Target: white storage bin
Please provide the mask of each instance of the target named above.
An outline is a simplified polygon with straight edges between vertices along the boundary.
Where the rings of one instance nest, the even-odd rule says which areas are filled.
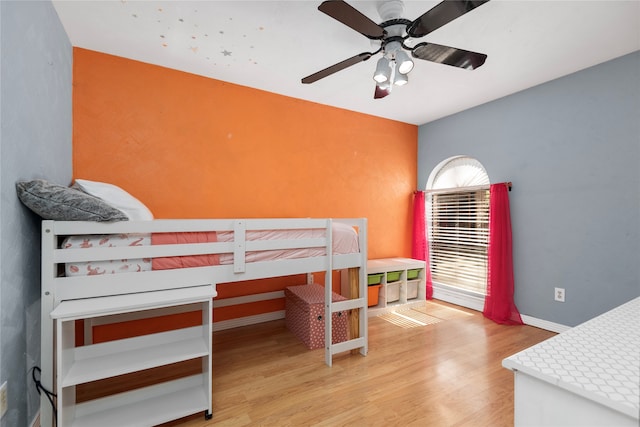
[[[418,297],[418,281],[414,281],[410,282],[407,282],[407,299],[414,299]]]
[[[401,283],[397,282],[395,283],[391,283],[387,284],[386,289],[386,299],[387,303],[398,301],[400,298],[400,284]]]

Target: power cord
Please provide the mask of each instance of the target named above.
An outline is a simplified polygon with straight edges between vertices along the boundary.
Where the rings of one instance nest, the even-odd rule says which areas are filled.
[[[36,378],[36,371],[38,372],[38,376],[42,375],[41,374],[41,370],[38,366],[34,366],[31,371],[33,380],[35,384],[36,390],[40,396],[42,391],[48,399],[51,404],[54,416],[54,419],[57,419],[57,410],[53,398],[58,396],[56,394],[50,391],[43,387],[39,379]]]

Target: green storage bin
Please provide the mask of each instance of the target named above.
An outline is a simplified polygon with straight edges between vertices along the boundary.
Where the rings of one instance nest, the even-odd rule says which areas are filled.
[[[402,271],[393,271],[391,272],[387,272],[387,283],[394,282],[400,280],[400,278]]]
[[[380,273],[376,274],[368,274],[368,285],[373,285],[380,284],[382,280],[383,274],[384,273]]]
[[[417,279],[419,275],[419,274],[422,269],[411,269],[407,271],[407,279],[410,280]]]

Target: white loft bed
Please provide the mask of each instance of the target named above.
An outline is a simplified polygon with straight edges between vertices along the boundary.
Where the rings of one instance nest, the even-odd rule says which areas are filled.
[[[204,406],[189,412],[181,408],[173,412],[176,418],[201,410],[211,415],[210,384],[201,385],[211,373],[210,341],[211,329],[211,297],[216,297],[215,284],[325,271],[325,363],[331,367],[333,354],[358,349],[363,356],[368,351],[366,307],[367,221],[362,219],[245,219],[128,221],[109,223],[74,221],[42,221],[42,287],[41,320],[42,324],[41,381],[45,388],[59,392],[58,405],[65,397],[72,405],[58,408],[58,425],[83,425],[75,420],[88,412],[102,410],[108,414],[103,425],[114,425],[113,405],[118,406],[136,399],[126,394],[107,403],[92,403],[85,408],[75,404],[75,385],[61,389],[62,377],[77,360],[93,356],[78,353],[73,342],[75,320],[117,315],[185,304],[202,307],[204,328],[191,328],[187,335],[204,339],[204,349],[202,378],[189,379],[205,390]],[[68,264],[105,260],[138,259],[202,255],[217,254],[230,263],[177,269],[80,276],[64,276],[64,266]],[[173,244],[121,247],[94,247],[79,249],[60,249],[63,238],[70,236],[204,232],[219,233],[233,232],[231,240],[222,242]],[[358,297],[332,303],[332,270],[349,269],[358,280],[357,287]],[[351,309],[357,323],[349,340],[332,345],[331,313]],[[334,227],[339,224],[357,229],[357,252],[333,253]],[[274,240],[249,240],[253,232],[268,230],[311,230],[322,230],[311,237],[281,237]],[[42,425],[50,426],[53,415],[50,403],[44,394],[41,398]],[[277,251],[284,256],[274,260],[250,262],[254,254],[263,251]],[[151,363],[144,360],[131,364],[131,368],[116,368],[116,375],[147,369]],[[133,346],[159,346],[158,342],[172,339],[167,333],[149,338],[151,343],[134,342]],[[106,353],[120,351],[106,344],[87,345],[89,352],[100,353],[106,345]],[[150,388],[144,399],[161,393],[162,384]],[[186,395],[181,388],[190,384],[167,385],[178,394]],[[89,426],[100,425],[96,416],[90,415]],[[173,363],[174,359],[169,358],[153,366]],[[143,419],[140,425],[157,422]],[[165,404],[160,401],[155,407],[164,409]],[[139,409],[143,404],[130,405]],[[293,258],[287,256],[292,252],[296,254]],[[66,424],[67,418],[75,421]],[[130,345],[126,339],[123,346]]]

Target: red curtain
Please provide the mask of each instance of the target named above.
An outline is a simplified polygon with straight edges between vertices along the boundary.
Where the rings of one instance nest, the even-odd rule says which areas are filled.
[[[512,236],[508,192],[506,183],[490,185],[489,237],[488,256],[487,291],[483,312],[484,316],[500,324],[515,325],[523,324],[521,317],[515,305],[513,297],[514,293],[514,284],[512,250]]]
[[[426,277],[426,298],[431,300],[433,294],[432,281],[429,263],[429,247],[427,239],[427,233],[425,211],[425,193],[421,191],[417,191],[414,198],[413,221],[412,255],[412,259],[426,260],[426,269],[425,273]]]

